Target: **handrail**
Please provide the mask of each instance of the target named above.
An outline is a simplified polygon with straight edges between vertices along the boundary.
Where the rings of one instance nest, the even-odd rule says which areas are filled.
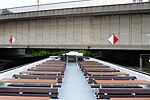
[[[80,7],[81,6],[88,5],[89,4],[91,0],[83,0],[79,1],[72,1],[66,2],[52,3],[46,4],[34,5],[26,6],[18,7],[8,8],[0,9],[1,14],[3,14],[2,12],[7,12],[5,13],[4,14],[16,13],[27,12],[35,11],[50,10],[54,9],[67,8]]]

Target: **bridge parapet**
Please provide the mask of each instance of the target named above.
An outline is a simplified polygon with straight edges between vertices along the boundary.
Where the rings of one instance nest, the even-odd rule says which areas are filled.
[[[56,8],[47,9],[47,7],[46,6],[53,6],[51,5],[46,5],[42,9],[42,5],[40,10],[34,9],[38,6],[31,6],[27,7],[28,9],[27,11],[26,8],[14,8],[13,10],[9,9],[2,9],[5,10],[6,14],[1,14],[0,16],[0,20],[22,19],[29,18],[49,17],[60,16],[69,16],[67,15],[75,16],[79,16],[96,15],[101,15],[116,14],[133,13],[142,13],[149,12],[150,8],[150,3],[137,3],[121,4],[111,5],[89,6],[89,4],[87,2],[89,2],[89,0],[86,0],[86,4],[85,4],[86,6],[83,5],[82,7],[80,6],[74,6],[74,8],[71,8],[71,5],[68,4],[68,8],[63,7],[59,8],[56,9]],[[81,2],[77,2],[77,4],[79,3]],[[23,10],[24,9],[26,10]]]

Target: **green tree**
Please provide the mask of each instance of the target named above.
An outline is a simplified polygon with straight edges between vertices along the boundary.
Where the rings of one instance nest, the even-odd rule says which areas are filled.
[[[44,56],[59,55],[70,52],[71,51],[76,51],[80,53],[83,53],[84,56],[95,57],[101,57],[102,56],[100,51],[96,50],[98,51],[94,50],[52,50],[38,49],[29,49],[28,48],[27,53],[32,55],[34,57]]]

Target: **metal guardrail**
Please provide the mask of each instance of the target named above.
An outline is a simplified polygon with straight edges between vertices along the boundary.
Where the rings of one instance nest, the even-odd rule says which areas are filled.
[[[123,68],[133,71],[140,73],[145,75],[150,76],[150,73],[145,72],[139,69],[131,68],[133,66],[125,66],[118,64],[114,63],[110,62],[112,63],[108,62],[111,64],[116,65]],[[102,61],[103,61],[103,60],[102,59]],[[139,66],[139,68],[140,68],[140,67]]]
[[[24,66],[32,63],[33,62],[29,63],[18,66],[4,70],[0,71],[0,74],[3,73],[16,69]]]
[[[66,2],[54,3],[46,4],[36,5],[26,6],[20,7],[10,8],[0,9],[0,12],[4,14],[16,13],[27,12],[39,11],[46,10],[61,9],[66,8],[81,7],[89,6],[91,1],[92,0],[84,0],[80,1],[74,1]]]
[[[136,69],[128,67],[124,67],[124,68],[137,72],[150,76],[150,73],[145,72],[141,70]]]
[[[150,76],[150,73],[145,72],[141,70],[133,68],[130,67],[132,66],[124,66],[112,63],[112,64],[120,66],[120,67],[128,69],[136,72],[144,74]]]
[[[121,4],[132,3],[134,2],[129,2],[129,0],[94,0],[96,1],[88,0],[79,0],[81,1],[76,1],[64,2],[56,3],[44,4],[38,5],[26,6],[18,7],[10,8],[0,9],[0,14],[7,14],[14,13],[29,12],[37,11],[48,10],[60,9],[67,8],[71,8],[82,7],[95,6],[102,5],[106,5]]]
[[[23,66],[29,65],[36,62],[43,61],[41,60],[36,60],[38,61],[31,62],[24,64],[14,67],[4,70],[0,71],[0,74],[13,70],[18,68],[25,67]]]

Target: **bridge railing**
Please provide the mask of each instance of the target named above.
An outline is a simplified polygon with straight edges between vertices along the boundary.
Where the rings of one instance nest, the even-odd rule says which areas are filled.
[[[16,13],[27,12],[38,11],[47,10],[60,9],[67,8],[82,7],[89,6],[91,1],[92,0],[84,0],[80,1],[76,1],[66,2],[56,3],[44,4],[38,5],[26,6],[20,7],[10,8],[0,9],[1,14],[5,14]]]
[[[44,4],[38,5],[26,6],[20,7],[10,8],[0,9],[0,14],[7,14],[14,13],[29,12],[36,11],[49,10],[60,9],[69,8],[84,7],[92,6],[105,5],[109,5],[118,4],[133,3],[128,1],[130,0],[79,0],[81,1],[76,1],[64,2],[56,3]]]

